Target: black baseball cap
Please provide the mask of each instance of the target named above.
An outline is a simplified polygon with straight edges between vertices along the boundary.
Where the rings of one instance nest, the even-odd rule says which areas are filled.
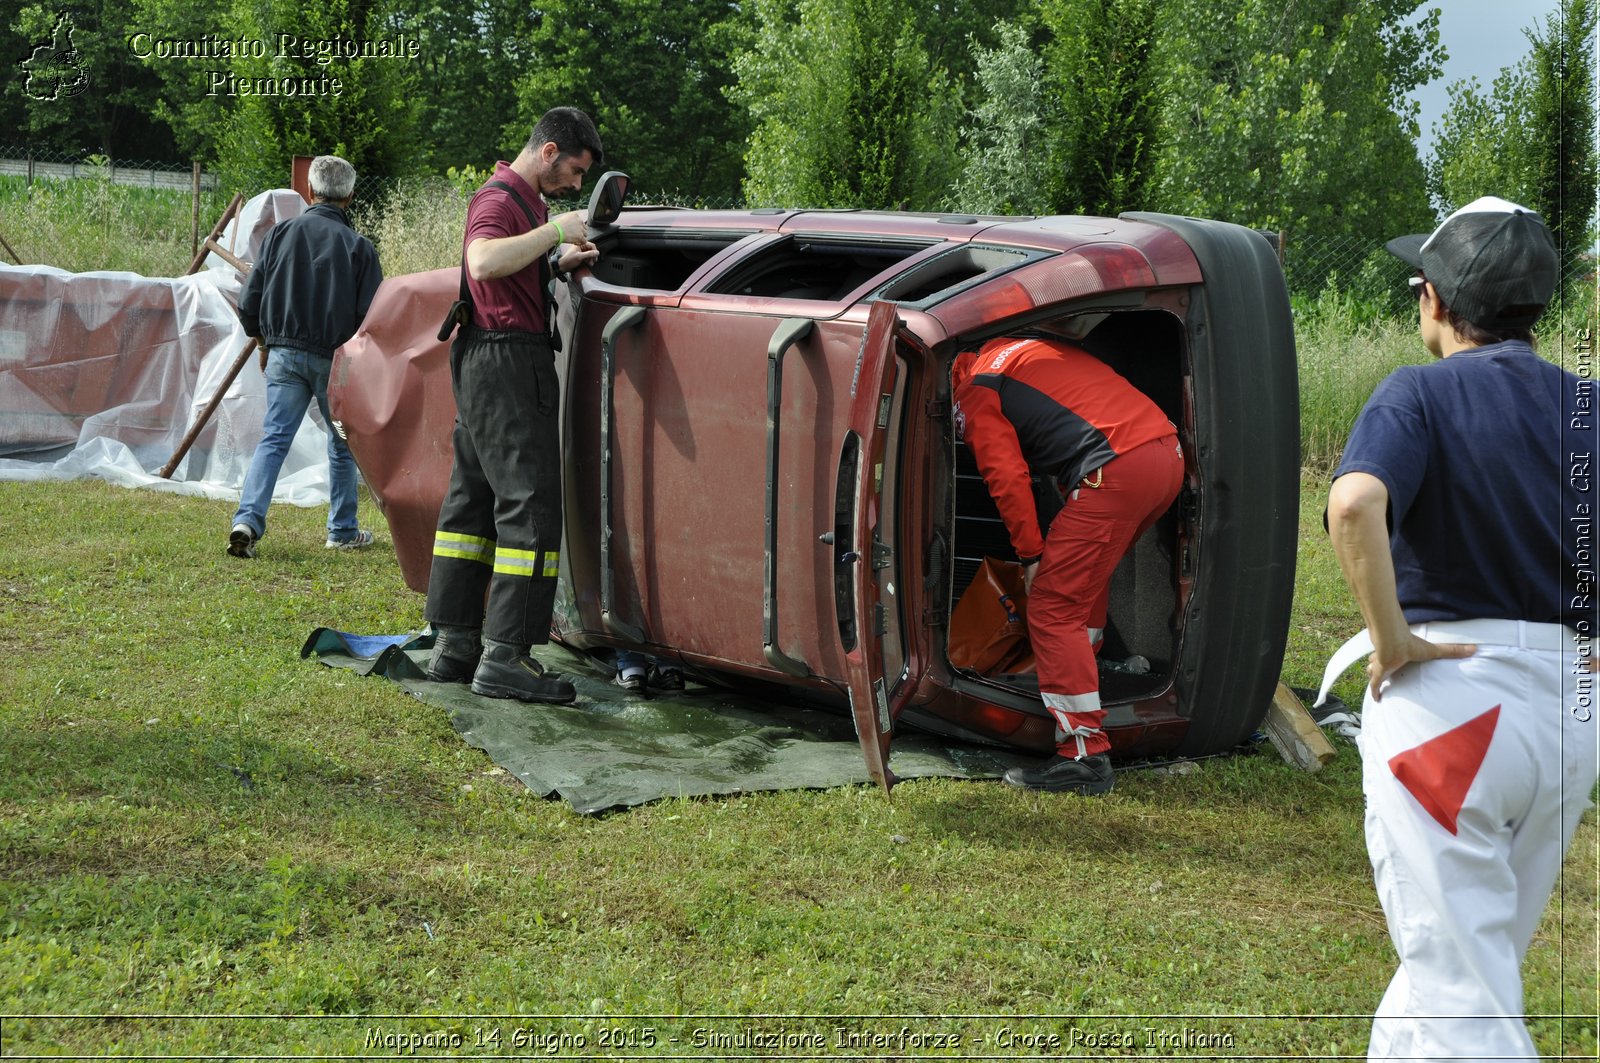
[[[1559,258],[1553,236],[1538,213],[1500,198],[1487,195],[1455,211],[1430,234],[1415,234],[1394,238],[1385,245],[1390,252],[1420,270],[1435,287],[1444,304],[1472,324],[1493,331],[1527,328],[1535,324],[1553,295],[1557,278]]]

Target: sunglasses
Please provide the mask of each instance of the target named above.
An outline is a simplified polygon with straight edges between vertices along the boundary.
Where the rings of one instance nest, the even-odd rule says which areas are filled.
[[[1427,281],[1425,277],[1420,275],[1415,275],[1408,279],[1408,288],[1413,297],[1420,302]]]

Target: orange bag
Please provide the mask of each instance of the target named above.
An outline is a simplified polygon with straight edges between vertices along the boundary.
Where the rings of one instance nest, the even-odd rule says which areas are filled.
[[[1027,632],[1026,607],[1027,601],[1021,564],[984,557],[977,573],[952,611],[949,628],[947,652],[951,665],[987,675],[1027,670],[1033,660]]]

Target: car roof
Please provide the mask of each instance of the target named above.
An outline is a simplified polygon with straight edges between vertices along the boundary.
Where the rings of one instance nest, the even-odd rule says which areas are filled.
[[[928,240],[959,243],[979,240],[989,243],[1051,251],[1065,251],[1089,242],[1115,241],[1140,246],[1159,240],[1168,231],[1144,222],[1092,216],[1010,216],[833,209],[760,208],[745,210],[715,210],[631,205],[625,207],[616,225],[618,229],[716,233],[791,233],[799,235],[831,235],[892,240]]]

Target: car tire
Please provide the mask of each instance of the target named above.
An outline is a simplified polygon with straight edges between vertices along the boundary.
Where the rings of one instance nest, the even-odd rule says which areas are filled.
[[[1292,318],[1282,270],[1269,240],[1256,231],[1227,223],[1148,213],[1128,213],[1123,218],[1163,226],[1181,235],[1193,251],[1205,280],[1192,305],[1188,325],[1194,425],[1194,463],[1200,482],[1194,555],[1190,560],[1193,576],[1175,678],[1181,704],[1191,723],[1175,754],[1196,756],[1227,752],[1258,730],[1279,681],[1292,603],[1298,530],[1300,466],[1299,402]]]

